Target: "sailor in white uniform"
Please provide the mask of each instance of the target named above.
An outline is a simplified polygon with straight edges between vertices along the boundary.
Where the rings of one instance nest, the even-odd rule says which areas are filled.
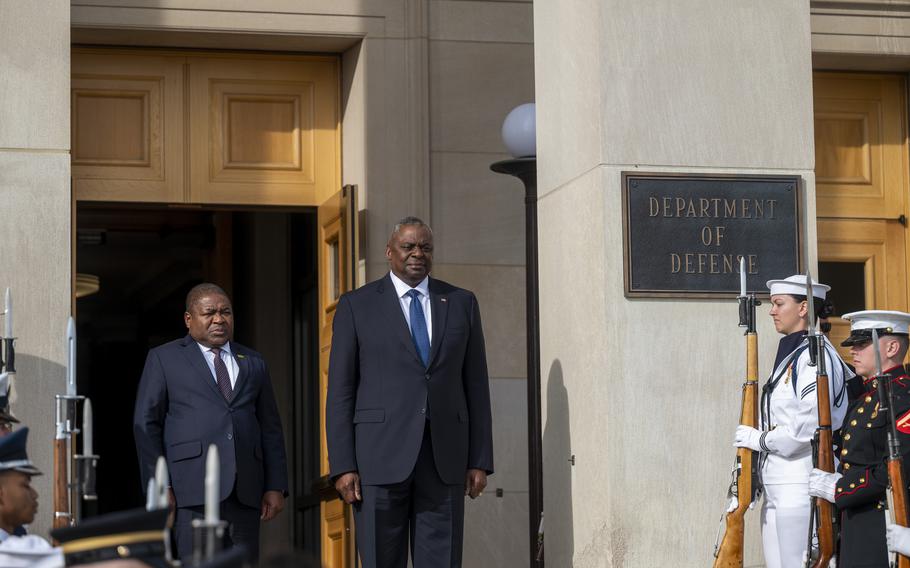
[[[745,426],[737,427],[734,445],[761,452],[760,475],[764,493],[762,512],[762,537],[765,560],[767,568],[790,568],[803,565],[803,556],[806,551],[810,514],[808,487],[809,474],[813,468],[811,442],[818,426],[816,382],[816,369],[811,366],[807,340],[808,314],[806,276],[795,275],[781,280],[771,280],[767,282],[771,298],[771,315],[777,332],[782,334],[773,371],[761,390],[761,430]],[[853,374],[830,344],[826,341],[826,366],[829,377],[832,425],[835,430],[841,427],[848,406],[845,383]],[[832,316],[833,306],[826,298],[829,286],[813,282],[812,286],[817,318]]]
[[[37,511],[37,493],[31,485],[31,477],[42,474],[28,458],[26,449],[28,432],[28,428],[22,428],[5,437],[0,438],[0,566],[7,568],[29,567],[34,568],[55,568],[65,566],[61,550],[53,547],[44,539],[35,535],[15,536],[17,528],[32,522]]]

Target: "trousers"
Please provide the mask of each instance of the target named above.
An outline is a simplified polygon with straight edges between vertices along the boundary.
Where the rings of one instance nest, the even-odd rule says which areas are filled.
[[[761,514],[762,540],[766,568],[790,568],[802,566],[803,555],[807,547],[810,511],[810,499],[808,495],[808,482],[804,483],[774,484],[764,486],[764,501]]]
[[[464,484],[449,485],[443,482],[436,468],[430,432],[431,421],[427,421],[418,458],[413,471],[404,482],[386,485],[361,485],[362,501],[354,505],[354,517],[358,550],[363,568],[407,568],[409,547],[413,568],[457,568],[461,566],[462,556],[464,506]]]

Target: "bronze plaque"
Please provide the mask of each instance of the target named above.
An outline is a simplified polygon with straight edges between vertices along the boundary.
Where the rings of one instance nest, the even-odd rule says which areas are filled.
[[[800,212],[800,176],[704,175],[622,172],[625,288],[626,297],[733,297],[740,293],[740,257],[745,258],[748,291],[767,295],[766,281],[802,272]]]

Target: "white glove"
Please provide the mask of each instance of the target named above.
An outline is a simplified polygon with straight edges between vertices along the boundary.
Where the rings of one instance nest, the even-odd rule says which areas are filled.
[[[735,431],[734,447],[742,447],[750,449],[754,451],[761,451],[760,440],[762,432],[749,426],[739,425]]]
[[[886,530],[886,534],[887,546],[890,553],[898,553],[904,555],[910,555],[910,528],[903,527],[892,523],[887,523]]]
[[[810,472],[809,479],[809,495],[822,498],[834,504],[836,485],[838,481],[843,476],[838,473],[830,473],[818,469],[814,469]]]

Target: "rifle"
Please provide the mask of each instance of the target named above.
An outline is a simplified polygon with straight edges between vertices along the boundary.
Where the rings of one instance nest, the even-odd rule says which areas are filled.
[[[733,468],[731,484],[728,490],[728,497],[731,502],[735,501],[735,507],[729,509],[722,517],[725,527],[723,538],[719,544],[715,542],[714,559],[714,568],[741,568],[743,564],[744,534],[744,516],[750,505],[755,500],[758,487],[757,479],[758,469],[758,453],[746,448],[738,448]],[[746,347],[746,377],[742,389],[741,413],[739,424],[758,428],[758,367],[757,336],[755,328],[756,314],[756,307],[761,304],[754,294],[747,294],[746,287],[745,261],[740,258],[739,327],[745,327]]]
[[[887,460],[887,464],[889,484],[886,492],[888,500],[888,512],[893,523],[904,527],[908,527],[908,513],[906,492],[902,466],[902,457],[900,451],[900,443],[897,435],[896,422],[893,405],[891,378],[889,374],[883,374],[877,329],[872,330],[872,341],[875,352],[877,388],[879,399],[879,407],[878,412],[886,413],[889,424],[887,436],[889,454]],[[910,558],[896,553],[890,563],[891,567],[910,568]]]
[[[834,463],[829,385],[826,367],[826,355],[825,336],[816,329],[815,311],[811,275],[808,270],[806,274],[807,290],[807,303],[809,323],[808,337],[809,341],[810,366],[816,366],[816,380],[818,427],[813,442],[814,452],[813,461],[816,468],[830,473],[834,473]],[[805,568],[827,568],[834,555],[835,541],[835,512],[833,504],[824,499],[811,497],[809,530]],[[817,526],[818,544],[818,556],[812,559],[813,524]]]
[[[77,394],[76,379],[76,335],[74,319],[69,317],[67,332],[68,359],[67,366],[67,394],[55,395],[56,407],[56,416],[54,448],[54,528],[70,526],[78,522],[80,518],[82,500],[92,500],[97,498],[94,488],[95,478],[95,469],[98,458],[92,451],[91,427],[92,415],[90,400]],[[77,427],[77,418],[80,404],[83,408],[83,429]],[[78,440],[81,433],[83,454],[76,454]]]

